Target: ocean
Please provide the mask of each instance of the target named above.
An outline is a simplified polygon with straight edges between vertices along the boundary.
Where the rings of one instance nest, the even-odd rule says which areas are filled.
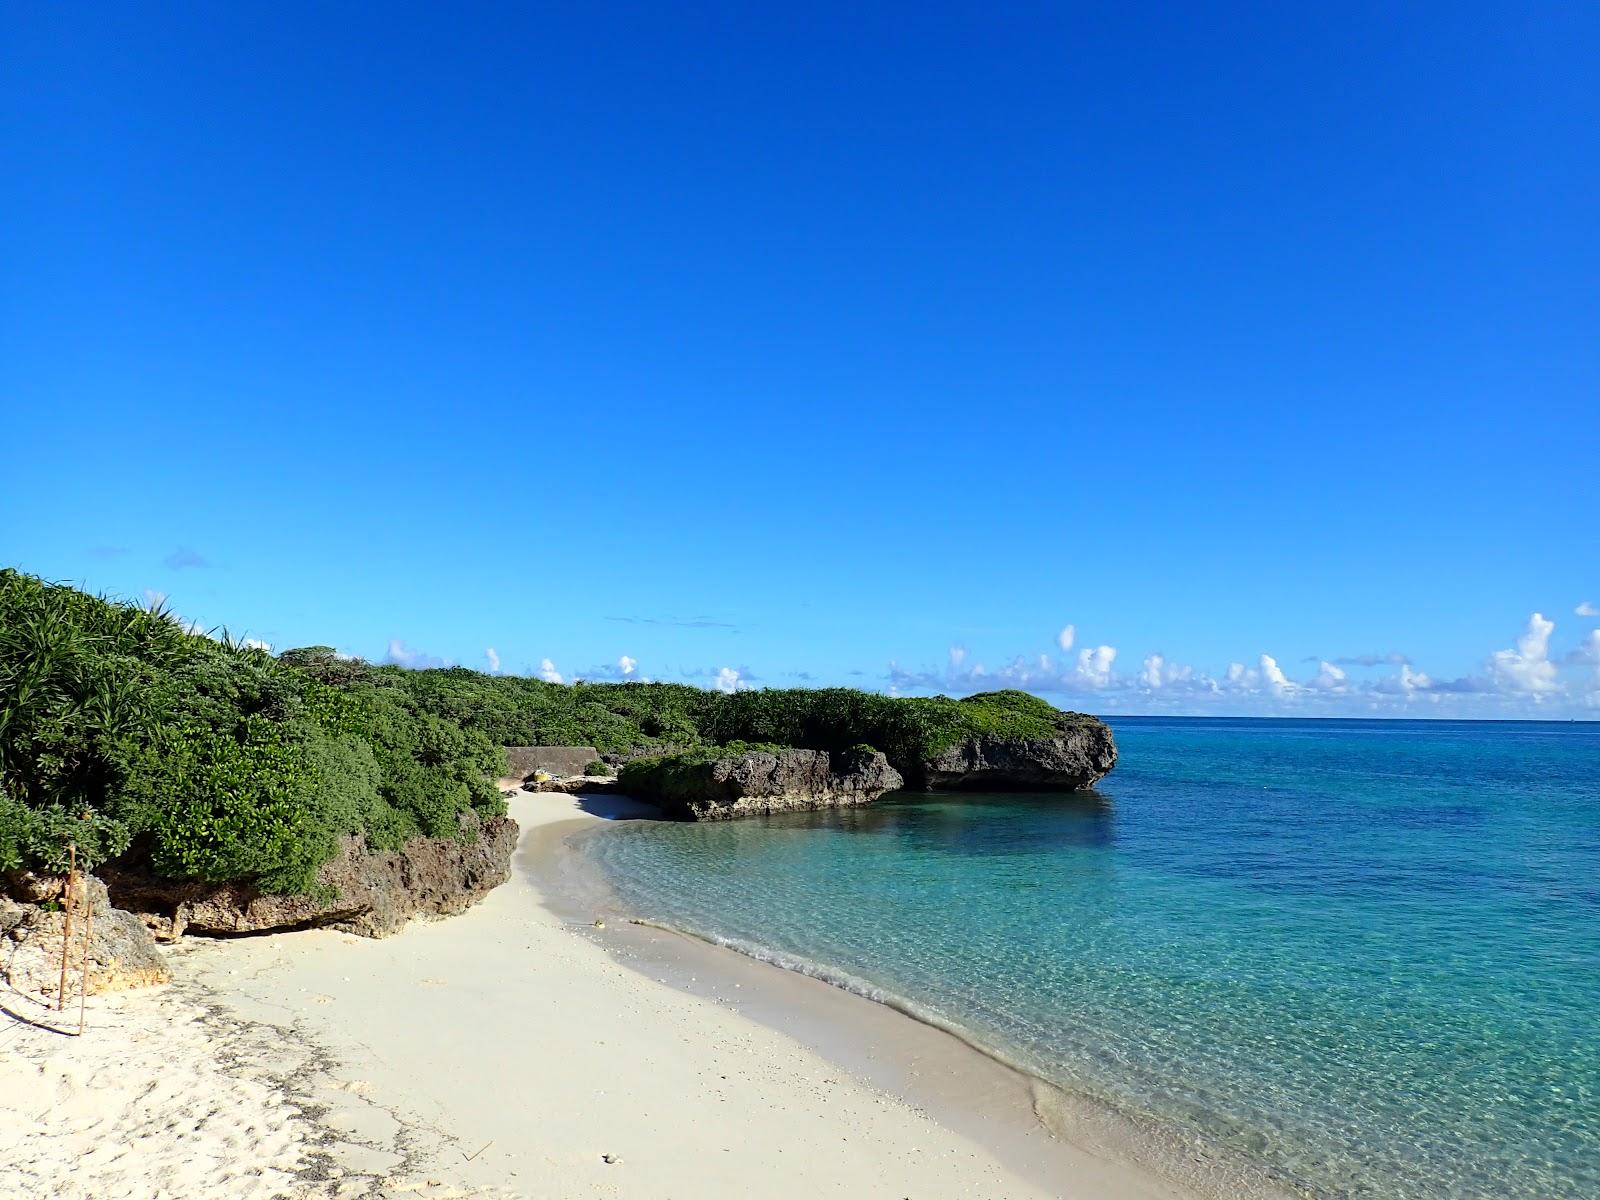
[[[963,1035],[1061,1089],[1164,1133],[1246,1159],[1274,1178],[1320,1196],[1435,1198],[1600,1197],[1600,723],[1112,718],[1121,761],[1095,792],[1075,794],[896,794],[860,809],[705,824],[623,823],[579,843],[625,906],[645,916],[893,1002]]]

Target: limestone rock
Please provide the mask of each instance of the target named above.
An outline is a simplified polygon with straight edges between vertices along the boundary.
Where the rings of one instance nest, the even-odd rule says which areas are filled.
[[[412,917],[449,915],[464,911],[508,878],[519,826],[505,816],[482,822],[469,813],[464,817],[462,839],[415,837],[396,852],[368,852],[362,836],[346,838],[338,855],[320,870],[314,895],[290,896],[265,893],[246,883],[217,884],[156,879],[145,873],[108,868],[103,871],[115,903],[138,913],[159,939],[173,940],[186,932],[219,935],[326,926],[377,938],[399,931]]]
[[[903,779],[881,752],[862,750],[833,754],[820,750],[784,749],[775,751],[751,750],[698,761],[692,756],[626,770],[619,786],[629,794],[657,803],[665,815],[683,820],[719,820],[742,816],[863,805],[903,785]]]
[[[1075,790],[1089,788],[1115,766],[1117,751],[1111,731],[1102,721],[1087,721],[1052,738],[1013,738],[985,735],[964,739],[907,772],[917,784],[928,789]]]
[[[587,765],[602,758],[595,748],[587,746],[512,746],[505,749],[509,777],[520,779],[530,778],[537,770],[564,777],[581,775]]]
[[[105,884],[92,876],[81,876],[77,889],[67,976],[69,992],[76,996],[84,960],[84,937],[89,934],[87,992],[94,994],[166,983],[171,975],[150,934],[136,915],[112,907]],[[15,990],[38,998],[54,997],[59,989],[65,912],[45,905],[60,903],[62,880],[29,875],[6,881],[12,898],[0,895],[0,976]],[[90,906],[95,911],[91,931],[87,916]]]
[[[570,794],[595,793],[613,793],[620,790],[616,776],[588,776],[580,775],[568,778],[536,780],[532,779],[523,782],[523,790],[531,792],[556,792]]]

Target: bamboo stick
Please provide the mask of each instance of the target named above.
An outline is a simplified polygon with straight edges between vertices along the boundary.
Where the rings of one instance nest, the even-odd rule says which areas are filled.
[[[74,903],[74,884],[76,876],[76,852],[75,841],[69,844],[69,869],[63,894],[64,920],[62,956],[56,1010],[63,1011],[65,1002],[70,944],[72,931]]]

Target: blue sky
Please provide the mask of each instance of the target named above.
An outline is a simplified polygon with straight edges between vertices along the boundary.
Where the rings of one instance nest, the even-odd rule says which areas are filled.
[[[288,646],[324,642],[361,655],[533,671],[697,680],[711,686],[823,683],[959,692],[1011,682],[1090,710],[1593,716],[1600,699],[1600,578],[1599,135],[1600,8],[1455,5],[1214,6],[1132,13],[1069,5],[327,6],[7,6],[0,66],[0,398],[6,411],[0,561],[132,597],[159,591],[186,617]]]

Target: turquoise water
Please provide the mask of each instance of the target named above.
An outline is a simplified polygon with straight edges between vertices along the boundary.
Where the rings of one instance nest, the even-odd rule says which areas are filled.
[[[1600,724],[1114,719],[1121,763],[1092,795],[892,795],[865,809],[700,825],[632,822],[587,841],[587,852],[634,911],[901,998],[1060,1085],[1187,1136],[1235,1149],[1306,1189],[1335,1197],[1600,1197]]]

